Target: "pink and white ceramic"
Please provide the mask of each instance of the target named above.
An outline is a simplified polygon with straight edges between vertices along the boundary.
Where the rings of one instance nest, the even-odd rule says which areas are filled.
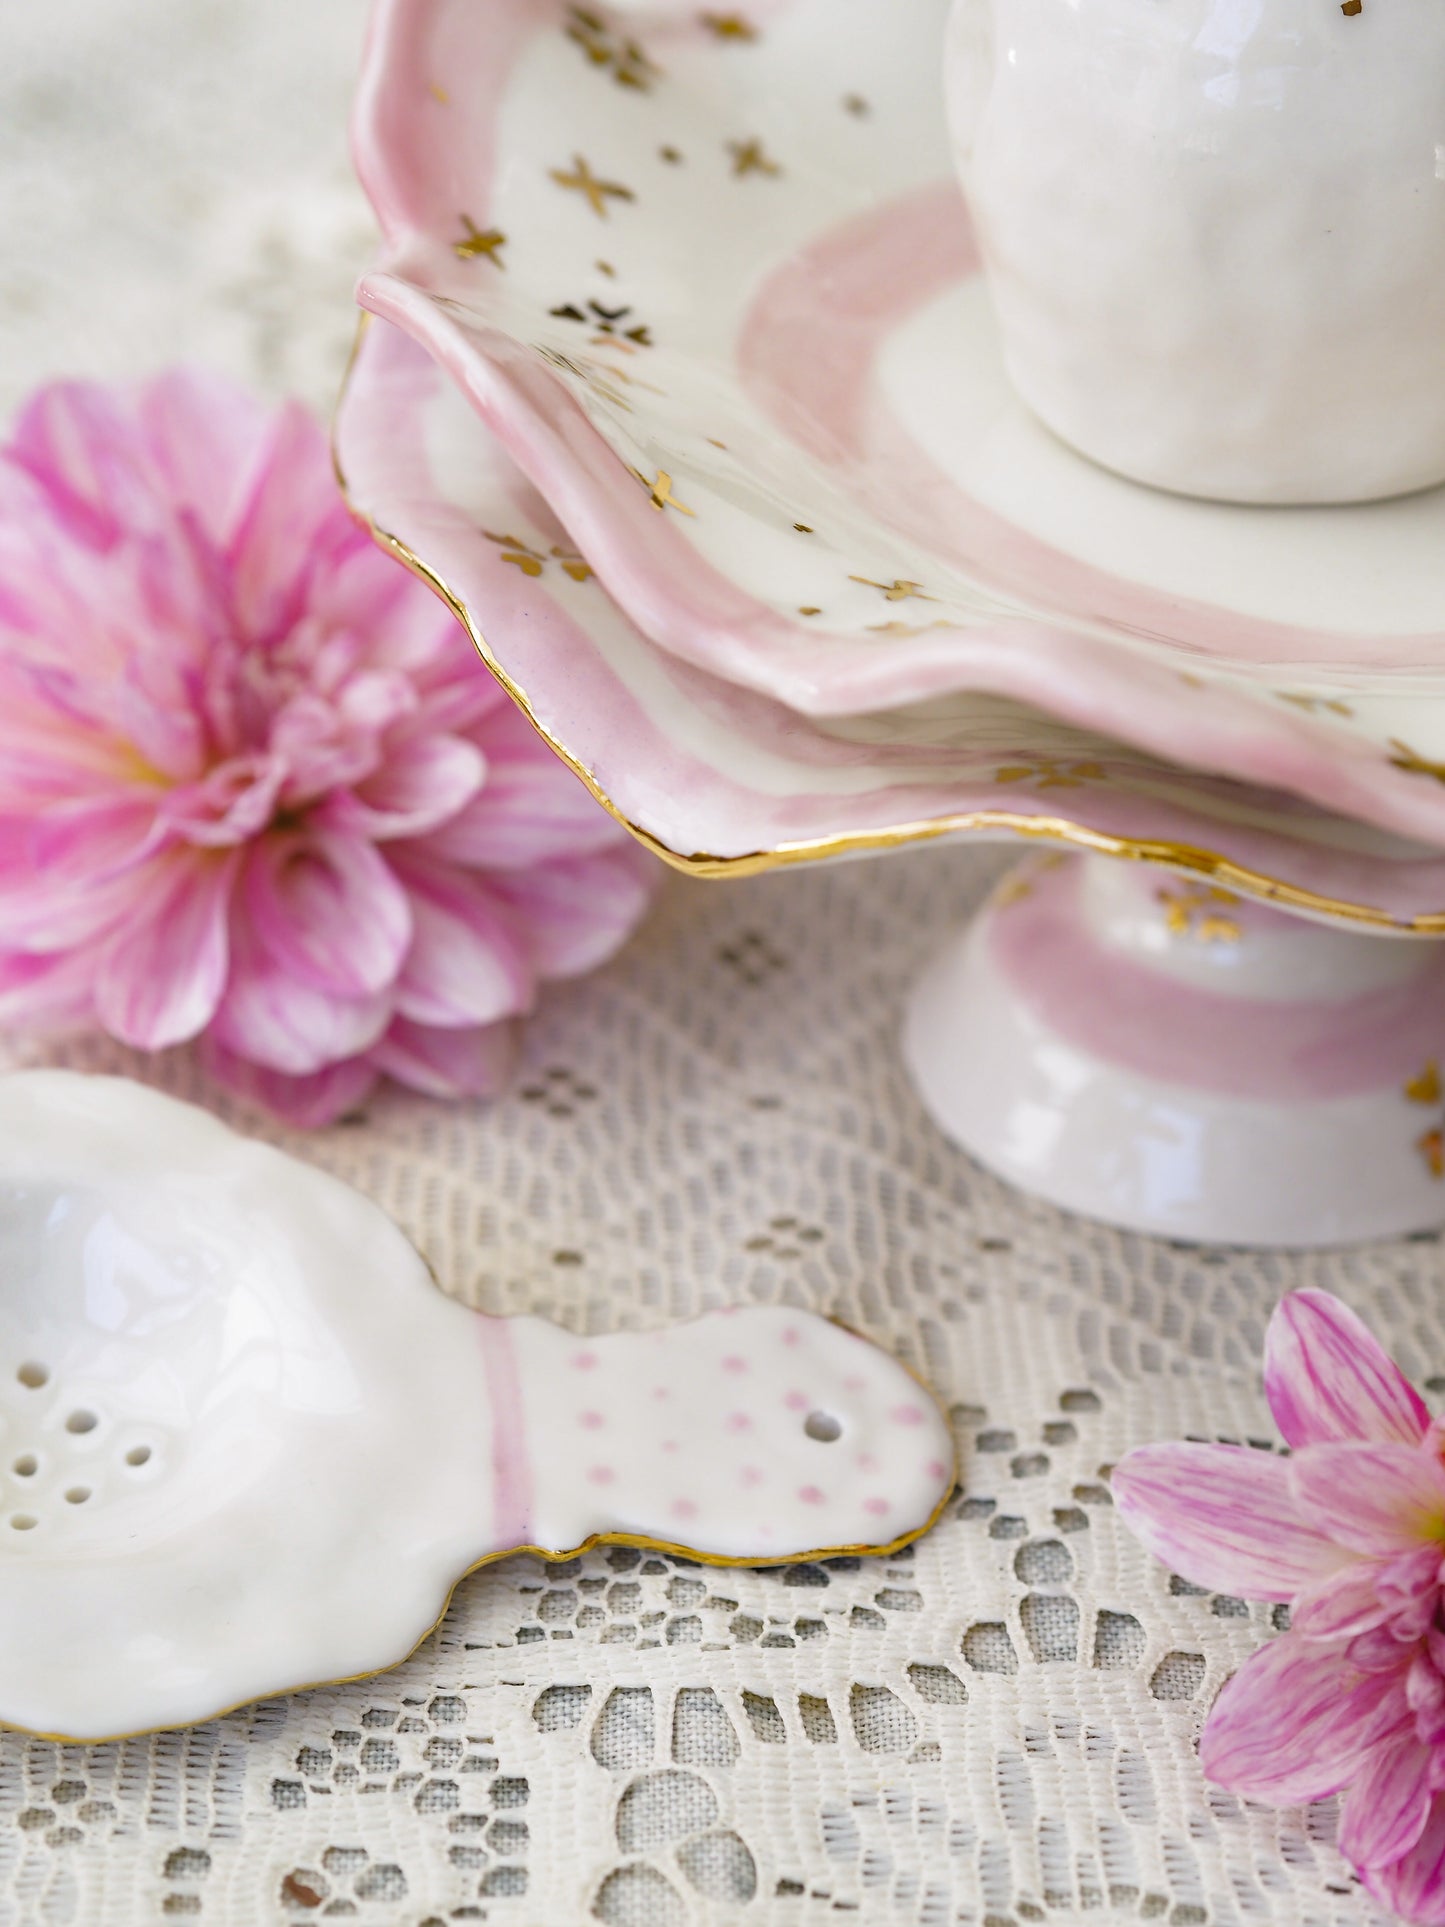
[[[953,133],[1015,387],[1046,423],[1077,449],[1139,481],[1206,497],[1253,502],[1345,502],[1384,497],[1445,483],[1445,15],[1440,8],[1266,0],[1221,9],[1217,0],[954,0],[946,68]]]
[[[464,1571],[522,1546],[559,1557],[599,1539],[687,1550],[701,1560],[736,1564],[896,1546],[924,1531],[953,1486],[954,1452],[944,1415],[901,1364],[823,1317],[770,1307],[718,1313],[670,1330],[582,1339],[535,1318],[484,1318],[436,1290],[421,1258],[375,1204],[328,1175],[231,1131],[209,1115],[127,1081],[40,1070],[0,1079],[0,1575],[0,1721],[51,1736],[101,1739],[213,1717],[221,1708],[316,1680],[357,1676],[396,1664],[434,1625]]]
[[[983,914],[935,960],[909,1006],[905,1055],[924,1101],[949,1135],[1002,1175],[1057,1204],[1134,1228],[1213,1243],[1324,1246],[1438,1226],[1445,1215],[1445,949],[1440,944],[1391,944],[1343,930],[1326,931],[1224,892],[1094,858],[1035,856],[1005,879]]]
[[[954,181],[940,88],[944,0],[778,0],[725,13],[528,0],[381,0],[356,117],[357,159],[387,235],[383,264],[362,282],[362,302],[423,341],[542,495],[636,629],[682,661],[816,717],[856,716],[971,693],[1010,699],[1162,759],[1305,797],[1333,813],[1445,845],[1445,491],[1359,508],[1259,511],[1189,502],[1124,483],[1064,448],[1016,398],[1006,374],[973,236]]]
[[[1299,800],[1180,769],[1002,698],[963,693],[936,705],[848,718],[809,718],[695,668],[649,642],[606,593],[553,513],[441,368],[397,328],[376,321],[364,332],[335,424],[336,457],[353,509],[450,599],[485,655],[541,730],[622,821],[681,868],[721,875],[951,834],[1035,838],[1162,862],[1321,915],[1383,928],[1445,929],[1445,854],[1331,816]]]

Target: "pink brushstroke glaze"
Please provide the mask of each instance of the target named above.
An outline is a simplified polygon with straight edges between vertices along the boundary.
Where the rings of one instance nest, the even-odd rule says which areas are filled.
[[[1079,911],[1080,870],[1071,864],[1040,875],[1032,892],[995,917],[991,940],[995,964],[1055,1033],[1102,1059],[1155,1081],[1242,1098],[1283,1103],[1344,1098],[1401,1085],[1439,1050],[1445,1001],[1445,954],[1430,954],[1414,978],[1349,1000],[1287,1003],[1213,994],[1144,968],[1100,946],[1089,934]]]
[[[623,477],[622,465],[552,375],[538,369],[529,347],[439,301],[465,304],[476,288],[454,256],[457,181],[481,184],[471,215],[482,222],[506,75],[531,31],[557,23],[511,0],[481,9],[440,0],[383,0],[353,129],[359,166],[387,232],[385,265],[361,284],[362,304],[406,327],[455,377],[484,419],[556,507],[606,585],[650,637],[682,658],[816,714],[844,714],[968,688],[1015,696],[1084,727],[1119,730],[1155,753],[1300,793],[1326,806],[1408,834],[1445,839],[1445,797],[1345,730],[1222,685],[1186,689],[1170,665],[1140,585],[1117,584],[1067,557],[1041,563],[1056,595],[1086,597],[1075,619],[1112,622],[1116,634],[1107,642],[1051,620],[895,638],[887,649],[803,628],[746,597],[700,559],[679,519],[660,521]],[[891,255],[910,223],[921,233],[952,186],[943,183],[894,204],[887,223],[873,210],[813,246],[832,247],[855,283],[868,286],[867,267],[849,254],[882,235]],[[1358,658],[1359,641],[1265,625],[1253,633],[1256,644],[1293,661]],[[1179,654],[1214,653],[1233,632],[1231,611],[1185,611]],[[994,551],[976,517],[969,549],[1028,579],[1039,558],[1023,532],[1008,533]],[[443,114],[424,81],[440,70],[468,77],[467,110]],[[1404,667],[1418,666],[1430,638],[1398,637],[1380,643]],[[762,330],[770,299],[795,300],[785,264],[744,331]],[[938,255],[924,253],[920,269],[933,277],[913,301],[937,291]],[[868,445],[868,462],[890,459],[886,438]],[[859,342],[849,341],[845,359],[854,374],[863,362]]]
[[[543,724],[587,763],[623,812],[682,854],[703,850],[724,855],[932,820],[958,811],[995,809],[1048,819],[1060,814],[1060,793],[992,782],[996,750],[985,775],[970,773],[978,758],[967,749],[869,748],[838,741],[761,696],[719,682],[654,649],[650,654],[694,714],[716,720],[765,752],[823,768],[876,765],[882,786],[855,796],[762,793],[715,769],[656,724],[577,622],[536,583],[503,564],[481,530],[493,522],[463,515],[440,495],[426,462],[425,413],[445,379],[413,342],[378,324],[363,344],[339,423],[338,447],[356,501],[424,556],[483,619],[490,643],[525,690]],[[1067,793],[1067,817],[1104,834],[1150,838],[1217,852],[1289,884],[1405,918],[1445,907],[1445,858],[1408,848],[1382,855],[1350,847],[1351,832],[1294,799],[1242,790],[1122,751],[1102,764],[1103,779]],[[564,533],[479,422],[474,466],[494,477],[495,519],[519,513],[557,541]],[[958,766],[956,778],[909,784],[909,774],[922,760]],[[1248,805],[1263,821],[1222,821],[1216,810],[1228,801]],[[1417,810],[1429,792],[1445,803],[1439,785],[1416,785],[1409,791]],[[1021,733],[1017,759],[1031,760],[1027,734]]]
[[[492,1414],[492,1461],[493,1535],[497,1547],[520,1547],[530,1542],[534,1495],[533,1469],[526,1448],[526,1412],[510,1322],[504,1318],[480,1316],[477,1322],[487,1392]]]

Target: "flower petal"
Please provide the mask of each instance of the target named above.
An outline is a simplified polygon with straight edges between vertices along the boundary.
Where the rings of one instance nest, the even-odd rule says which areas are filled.
[[[152,458],[172,498],[193,516],[208,540],[223,547],[254,481],[254,471],[266,454],[270,411],[245,389],[208,369],[177,367],[163,372],[142,390],[137,401]]]
[[[132,920],[100,959],[95,986],[95,1007],[98,1020],[115,1037],[142,1050],[160,1049],[195,1037],[213,1017],[225,986],[229,961],[228,912],[238,863],[234,855],[182,852],[157,864],[154,885],[159,900],[147,906],[143,921]]]
[[[490,1024],[530,1009],[535,985],[524,938],[508,910],[480,880],[465,873],[419,867],[409,860],[401,870],[410,893],[415,935],[396,987],[396,1012],[421,1024],[457,1029]]]
[[[323,806],[322,819],[336,827],[377,840],[425,836],[456,815],[478,794],[487,778],[487,763],[480,749],[458,736],[437,735],[388,744],[381,766],[350,790],[340,791]]]
[[[1315,1641],[1350,1640],[1381,1625],[1395,1609],[1392,1603],[1381,1598],[1377,1584],[1377,1562],[1361,1559],[1327,1574],[1311,1583],[1291,1603],[1290,1628],[1303,1638]]]
[[[1372,1747],[1410,1726],[1403,1671],[1365,1676],[1352,1667],[1338,1649],[1311,1645],[1289,1631],[1253,1655],[1223,1689],[1208,1718],[1200,1742],[1200,1758],[1206,1777],[1244,1797],[1280,1806],[1303,1804],[1341,1790],[1358,1776]]]
[[[589,971],[613,956],[635,929],[650,902],[662,875],[660,864],[634,843],[590,857],[549,863],[532,870],[491,873],[488,880],[494,895],[509,906],[518,925],[524,930],[534,967],[544,979],[565,978]]]
[[[269,955],[249,929],[238,933],[231,977],[212,1026],[217,1043],[235,1055],[292,1077],[305,1076],[368,1051],[384,1032],[392,1011],[387,992],[349,998],[301,980]]]
[[[1288,1460],[1289,1482],[1300,1518],[1344,1548],[1376,1556],[1406,1552],[1428,1541],[1445,1541],[1445,1469],[1434,1454],[1401,1443],[1372,1444],[1353,1442],[1305,1445]]]
[[[300,1129],[316,1129],[331,1123],[363,1102],[377,1083],[377,1072],[365,1056],[338,1062],[308,1076],[288,1076],[234,1055],[215,1042],[214,1038],[206,1038],[202,1053],[203,1066],[214,1079],[242,1098],[268,1110],[284,1122]]]
[[[429,847],[444,859],[470,867],[513,870],[560,858],[580,858],[618,845],[625,833],[570,771],[538,743],[538,754],[497,763],[489,758],[484,790],[429,841]]]
[[[1292,1446],[1351,1439],[1417,1443],[1430,1424],[1426,1405],[1362,1320],[1333,1295],[1315,1288],[1293,1292],[1281,1301],[1271,1320],[1266,1341],[1264,1379],[1269,1405],[1284,1438]]]
[[[1430,1809],[1425,1826],[1415,1845],[1399,1859],[1387,1865],[1361,1868],[1364,1885],[1373,1897],[1416,1927],[1445,1927],[1445,1799],[1437,1796]]]
[[[413,917],[405,889],[378,850],[359,838],[316,829],[270,835],[254,847],[247,866],[244,901],[259,940],[278,967],[311,986],[349,996],[370,996],[387,988],[395,979],[412,939]]]
[[[1432,1749],[1420,1741],[1412,1727],[1373,1750],[1351,1786],[1343,1806],[1338,1844],[1342,1853],[1357,1867],[1379,1867],[1399,1860],[1416,1845],[1426,1825],[1431,1807],[1430,1772]]]
[[[398,1017],[370,1053],[370,1062],[397,1082],[436,1098],[483,1097],[496,1095],[504,1086],[518,1055],[515,1028],[503,1023],[472,1029],[432,1028]]]
[[[1290,1485],[1288,1461],[1250,1448],[1178,1442],[1144,1447],[1130,1452],[1114,1470],[1111,1482],[1115,1502],[1125,1521],[1159,1559],[1192,1583],[1246,1598],[1285,1602],[1325,1574],[1347,1563],[1347,1558],[1320,1529],[1302,1519]]]

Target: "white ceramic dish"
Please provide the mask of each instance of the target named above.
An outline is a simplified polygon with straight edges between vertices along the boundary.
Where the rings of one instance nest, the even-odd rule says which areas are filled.
[[[1015,386],[1047,424],[1077,449],[1139,481],[1216,499],[1269,503],[1351,502],[1392,496],[1445,482],[1445,12],[1437,8],[1266,0],[1222,11],[1215,0],[955,0],[946,66],[952,128]]]
[[[680,868],[723,875],[949,834],[1035,837],[1167,863],[1317,914],[1387,928],[1445,929],[1445,855],[1342,821],[1296,800],[1185,771],[1000,698],[964,695],[925,708],[856,718],[812,719],[696,669],[648,642],[578,559],[573,541],[441,368],[396,327],[373,321],[361,340],[335,424],[338,465],[354,510],[448,597],[485,655],[544,733],[622,821]]]
[[[1445,1217],[1445,946],[1389,944],[1353,932],[1320,930],[1229,894],[1098,859],[1034,857],[1005,879],[988,908],[935,959],[909,1004],[904,1053],[924,1102],[952,1138],[1011,1181],[1064,1207],[1170,1237],[1216,1243],[1305,1247],[1349,1243],[1438,1226]]]
[[[356,116],[357,158],[387,235],[384,263],[362,283],[363,303],[411,331],[447,368],[644,635],[695,666],[820,717],[886,710],[967,690],[1011,698],[1173,762],[1306,796],[1331,812],[1445,844],[1445,490],[1374,508],[1257,511],[1186,502],[1127,484],[1072,454],[1036,423],[1008,384],[969,226],[953,178],[940,91],[943,0],[786,0],[748,15],[749,33],[720,35],[698,14],[501,0],[381,0]]]
[[[555,1557],[601,1538],[686,1550],[705,1561],[775,1563],[819,1547],[856,1551],[902,1543],[926,1528],[953,1484],[953,1449],[943,1415],[900,1364],[822,1317],[765,1307],[713,1315],[669,1331],[581,1340],[539,1320],[482,1318],[436,1290],[420,1257],[374,1204],[331,1177],[230,1131],[211,1116],[128,1082],[41,1070],[0,1079],[0,1722],[53,1736],[100,1739],[203,1719],[260,1695],[396,1664],[436,1622],[457,1579],[471,1567],[523,1545]]]

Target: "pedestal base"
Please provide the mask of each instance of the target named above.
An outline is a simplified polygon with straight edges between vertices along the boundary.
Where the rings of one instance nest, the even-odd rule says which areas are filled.
[[[1322,1246],[1413,1232],[1445,1223],[1445,944],[1376,937],[1315,925],[1166,874],[1099,858],[1033,857],[1006,878],[975,922],[932,963],[915,992],[905,1027],[905,1056],[926,1105],[949,1136],[999,1175],[1061,1206],[1126,1227],[1194,1242]]]

